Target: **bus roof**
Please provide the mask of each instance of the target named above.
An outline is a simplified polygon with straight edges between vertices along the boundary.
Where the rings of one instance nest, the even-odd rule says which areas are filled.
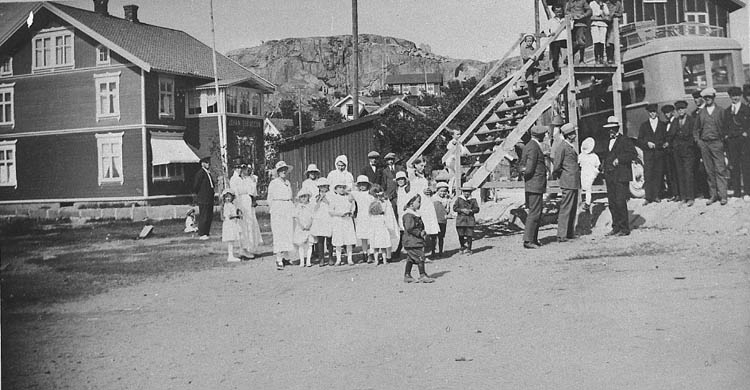
[[[623,62],[625,62],[657,54],[669,52],[702,51],[742,50],[742,46],[732,38],[718,37],[686,36],[678,36],[676,37],[669,37],[652,40],[645,44],[625,51],[623,55]]]

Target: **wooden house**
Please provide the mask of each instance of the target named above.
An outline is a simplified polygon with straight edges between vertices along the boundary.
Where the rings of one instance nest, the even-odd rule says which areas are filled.
[[[416,73],[414,74],[406,74],[388,75],[385,83],[387,88],[392,89],[397,92],[406,95],[411,95],[420,96],[426,94],[440,96],[441,92],[440,88],[443,84],[443,75],[439,73]]]
[[[51,2],[21,3],[0,3],[0,173],[0,204],[25,203],[58,203],[124,201],[149,201],[182,197],[191,193],[192,174],[198,169],[198,156],[214,155],[213,166],[218,178],[221,173],[219,154],[221,138],[225,139],[230,160],[237,157],[263,162],[263,117],[260,110],[265,95],[275,90],[274,85],[235,62],[217,53],[219,96],[217,100],[213,81],[212,49],[186,33],[140,22],[135,4],[125,6],[125,18],[110,15],[106,0],[94,0],[94,12]],[[220,135],[219,122],[225,133]]]

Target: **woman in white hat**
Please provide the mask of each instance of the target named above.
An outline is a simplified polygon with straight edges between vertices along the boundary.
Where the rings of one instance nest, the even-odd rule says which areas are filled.
[[[585,201],[583,204],[583,210],[589,210],[593,198],[592,189],[593,183],[601,171],[599,169],[601,164],[597,154],[594,153],[595,141],[592,137],[587,137],[581,145],[581,152],[578,158],[578,162],[581,169],[581,181],[582,189],[585,193]]]
[[[243,216],[240,222],[241,230],[241,237],[239,241],[242,252],[242,257],[250,258],[254,258],[259,246],[262,245],[262,238],[258,222],[255,214],[254,199],[257,195],[257,176],[252,173],[252,166],[247,164],[242,163],[235,166],[235,170],[229,182],[230,187],[237,197],[235,204],[242,213]]]
[[[283,161],[279,161],[275,166],[274,172],[276,177],[269,183],[267,199],[270,207],[271,227],[273,239],[273,248],[276,259],[277,269],[284,269],[284,252],[289,252],[294,250],[293,238],[294,236],[294,209],[292,201],[292,192],[291,185],[287,177],[288,172],[293,167],[288,165]]]
[[[347,156],[343,155],[338,155],[335,160],[335,169],[328,174],[327,178],[330,183],[334,183],[343,182],[346,186],[346,191],[352,191],[354,183],[354,178],[352,174],[348,170],[348,160]]]
[[[368,263],[374,263],[374,253],[369,244],[373,234],[373,224],[369,214],[369,207],[375,199],[369,192],[371,185],[369,178],[365,175],[359,175],[357,178],[356,189],[350,193],[356,202],[356,211],[355,224],[356,234],[361,246],[363,255]]]
[[[308,165],[308,166],[305,172],[304,172],[306,179],[302,182],[300,191],[305,190],[310,193],[313,197],[318,194],[318,186],[317,182],[320,176],[320,171],[314,162]]]

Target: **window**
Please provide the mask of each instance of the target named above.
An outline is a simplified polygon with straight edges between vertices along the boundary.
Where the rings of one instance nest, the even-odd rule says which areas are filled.
[[[74,57],[73,32],[63,28],[61,29],[47,30],[36,35],[33,40],[34,55],[33,60],[33,71],[52,70],[62,67],[71,69],[74,65]]]
[[[174,117],[175,110],[174,109],[174,80],[170,78],[165,78],[159,77],[159,113],[160,117]]]
[[[119,119],[120,114],[119,99],[119,82],[120,72],[108,73],[94,75],[95,80],[97,100],[96,105],[97,112],[96,114],[97,120],[108,118],[115,118]]]
[[[638,73],[627,77],[623,77],[622,105],[626,105],[638,103],[644,101],[646,95],[645,82],[645,78],[643,73]]]
[[[247,115],[251,114],[251,101],[250,96],[251,94],[249,90],[241,89],[239,97],[239,113]]]
[[[157,165],[152,167],[152,175],[153,181],[175,181],[184,180],[184,164],[166,164],[164,165]]]
[[[11,76],[13,75],[12,61],[12,57],[6,57],[1,59],[0,62],[0,77]]]
[[[239,113],[238,109],[239,91],[237,88],[231,87],[226,89],[225,95],[226,97],[226,113]]]
[[[252,115],[260,115],[261,103],[261,95],[257,93],[252,93]]]
[[[13,102],[14,88],[14,84],[0,84],[0,125],[14,125],[14,111]]]
[[[702,12],[685,12],[685,21],[689,23],[693,23],[708,24],[708,13]]]
[[[0,186],[10,186],[15,187],[17,186],[16,175],[16,140],[11,141],[0,141]]]
[[[683,76],[685,92],[690,94],[694,91],[708,87],[713,87],[719,92],[726,92],[733,84],[735,80],[734,74],[734,70],[731,53],[701,53],[699,54],[683,54],[681,58],[683,69]],[[706,73],[710,68],[710,75]]]
[[[122,158],[122,147],[123,133],[118,133],[96,134],[98,151],[98,180],[100,185],[103,183],[123,183]]]
[[[709,58],[711,66],[712,86],[719,92],[726,92],[734,83],[733,67],[731,54],[727,53],[710,54]]]
[[[683,54],[681,57],[683,76],[683,81],[685,93],[691,93],[696,90],[705,88],[709,85],[706,76],[706,70],[704,56],[701,52],[701,54]]]
[[[103,45],[99,45],[96,50],[97,54],[96,53],[97,57],[96,64],[99,65],[108,65],[110,64],[110,60],[109,49]]]
[[[187,114],[195,116],[210,113],[217,113],[217,100],[215,96],[215,90],[203,90],[201,91],[192,91],[188,93],[187,102],[188,100],[187,109]]]

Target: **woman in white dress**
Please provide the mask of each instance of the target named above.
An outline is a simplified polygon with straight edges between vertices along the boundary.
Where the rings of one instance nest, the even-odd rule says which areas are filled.
[[[348,170],[348,158],[344,155],[339,155],[335,160],[335,169],[330,172],[327,177],[329,183],[337,183],[341,182],[345,183],[347,192],[352,191],[354,183],[354,178],[352,174]]]
[[[270,207],[270,218],[273,241],[273,249],[276,259],[277,270],[284,269],[284,252],[290,252],[294,250],[293,238],[294,236],[294,221],[295,209],[292,200],[292,192],[291,185],[287,177],[288,171],[293,167],[288,165],[283,161],[279,161],[275,166],[276,177],[269,183],[267,199]]]
[[[257,195],[257,177],[252,172],[252,166],[245,164],[240,164],[235,167],[233,175],[229,182],[231,190],[236,194],[237,198],[235,202],[238,209],[241,210],[243,216],[240,222],[241,231],[240,244],[242,251],[242,257],[253,259],[263,241],[255,212],[254,200]]]

